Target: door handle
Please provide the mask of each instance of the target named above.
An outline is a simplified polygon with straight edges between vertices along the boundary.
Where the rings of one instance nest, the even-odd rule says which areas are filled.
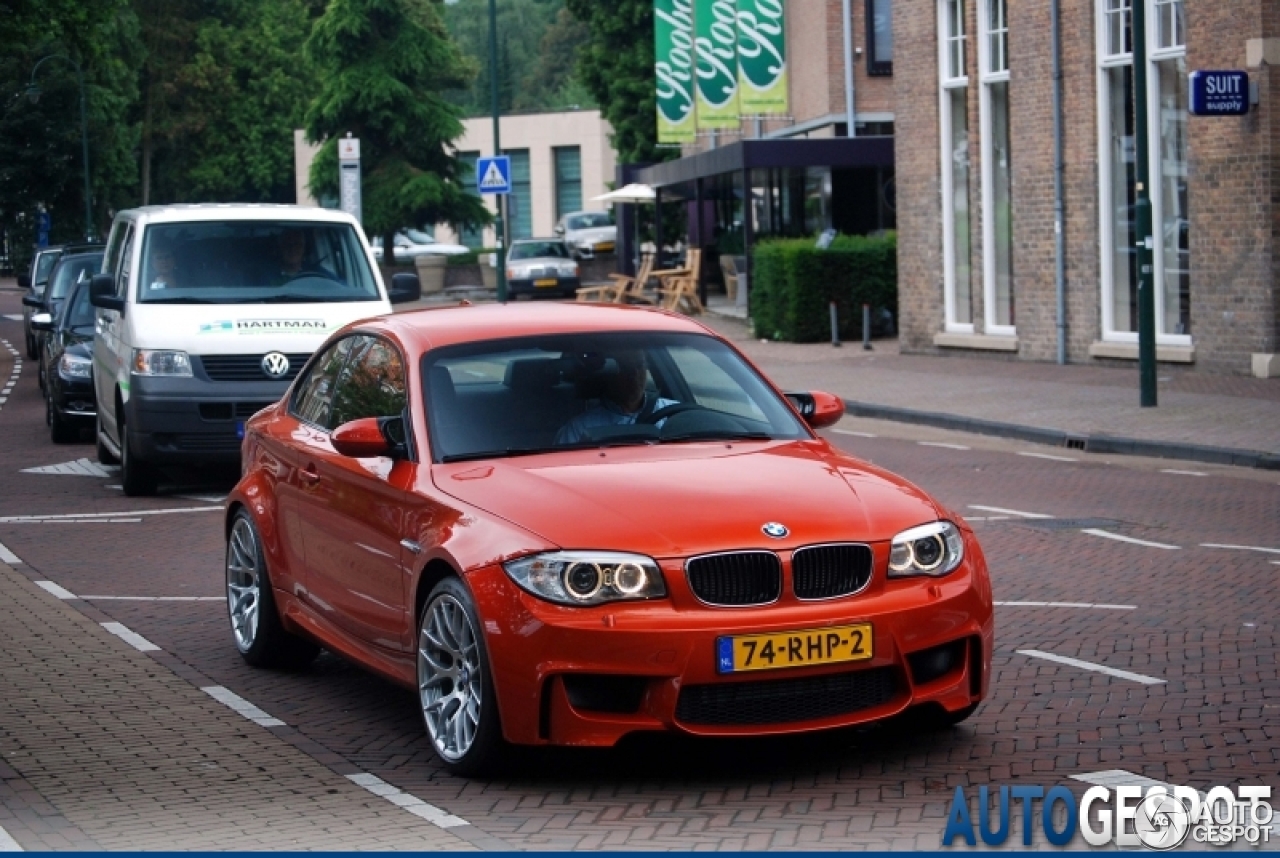
[[[299,481],[305,485],[314,485],[318,483],[320,479],[320,475],[316,471],[314,465],[308,465],[306,468],[299,471]]]

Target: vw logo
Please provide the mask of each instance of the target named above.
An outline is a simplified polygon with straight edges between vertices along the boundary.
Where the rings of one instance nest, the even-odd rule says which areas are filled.
[[[261,367],[265,374],[274,379],[282,378],[287,374],[290,368],[290,362],[288,358],[285,354],[278,352],[272,352],[267,354],[262,358]]]
[[[762,525],[762,532],[771,538],[780,539],[785,537],[790,534],[788,528],[777,522],[770,522]]]

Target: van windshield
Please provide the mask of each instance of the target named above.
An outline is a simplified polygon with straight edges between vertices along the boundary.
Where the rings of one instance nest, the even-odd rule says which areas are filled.
[[[353,302],[378,300],[379,292],[363,247],[352,225],[339,223],[234,220],[155,224],[147,227],[142,252],[141,275],[138,282],[138,302],[145,303],[220,304]]]

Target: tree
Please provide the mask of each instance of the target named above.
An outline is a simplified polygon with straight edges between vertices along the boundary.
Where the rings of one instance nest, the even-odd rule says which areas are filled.
[[[590,40],[590,29],[563,7],[558,10],[555,20],[542,37],[536,62],[530,82],[530,90],[540,101],[539,107],[546,109],[592,107],[594,102],[589,90],[581,84],[576,75],[576,59]]]
[[[362,200],[365,227],[371,234],[382,235],[385,248],[392,248],[394,232],[406,226],[447,222],[474,228],[488,223],[491,217],[481,201],[462,181],[461,165],[452,142],[463,134],[458,110],[442,98],[443,91],[467,87],[476,72],[473,65],[462,57],[442,24],[438,0],[332,0],[306,43],[306,53],[317,74],[317,93],[306,113],[308,139],[322,144],[311,169],[311,187],[314,194],[338,194],[337,139],[349,133],[360,139],[363,177]]]
[[[565,5],[576,18],[587,26],[591,37],[579,54],[578,69],[579,77],[601,106],[602,114],[614,129],[613,146],[621,163],[661,162],[679,154],[675,150],[658,148],[656,137],[656,105],[654,63],[654,24],[652,0],[565,0]]]

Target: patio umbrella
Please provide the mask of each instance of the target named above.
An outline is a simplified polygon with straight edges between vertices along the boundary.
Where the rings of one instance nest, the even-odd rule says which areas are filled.
[[[650,186],[638,183],[632,183],[623,187],[592,198],[595,201],[636,205],[655,202],[656,196],[655,190]],[[635,237],[634,245],[636,255],[634,260],[638,269],[639,262],[639,222],[638,213],[633,217]]]

